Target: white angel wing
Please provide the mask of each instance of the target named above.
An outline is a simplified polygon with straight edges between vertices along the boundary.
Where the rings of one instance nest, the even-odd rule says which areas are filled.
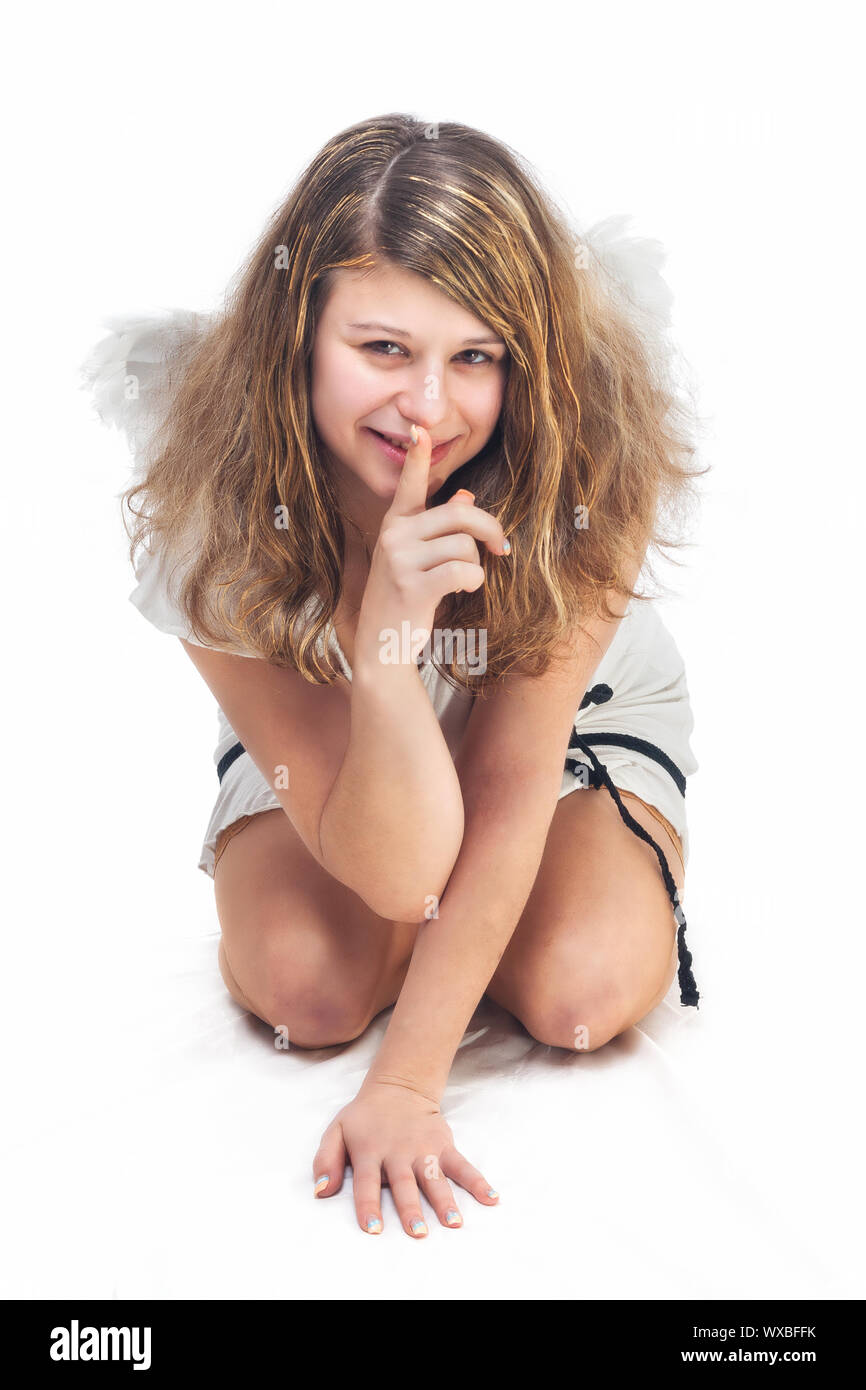
[[[107,426],[117,427],[125,436],[134,460],[131,476],[133,482],[141,481],[148,461],[148,449],[152,434],[170,400],[173,381],[171,366],[175,352],[208,327],[211,316],[173,308],[158,314],[119,316],[103,321],[110,332],[91,349],[80,368],[83,389],[87,389],[99,418]],[[178,582],[186,563],[169,565],[160,549],[140,549],[135,562],[136,586],[128,598],[152,624],[162,631],[200,645],[177,601]]]
[[[659,240],[629,235],[625,229],[632,219],[630,215],[618,214],[599,221],[583,235],[609,273],[614,278],[636,312],[653,320],[658,327],[665,328],[670,325],[673,294],[660,272],[668,256],[664,247]]]
[[[633,218],[628,214],[616,214],[597,222],[586,232],[578,233],[578,239],[585,244],[606,275],[608,286],[644,341],[657,382],[677,398],[683,421],[696,440],[699,435],[697,408],[697,387],[692,368],[671,331],[674,295],[660,271],[667,259],[667,253],[662,243],[656,239],[635,236],[626,229]]]
[[[609,287],[635,326],[647,346],[656,372],[676,394],[680,393],[688,380],[688,368],[671,334],[673,293],[660,272],[668,256],[663,244],[656,239],[635,236],[627,230],[632,215],[616,214],[603,219],[579,235],[606,273]]]
[[[104,320],[104,326],[112,330],[91,349],[81,366],[82,388],[88,390],[97,413],[104,425],[117,427],[126,436],[139,472],[144,463],[149,439],[170,398],[171,382],[171,360],[177,350],[204,331],[212,320],[210,315],[179,309],[170,309],[157,314],[118,316]]]

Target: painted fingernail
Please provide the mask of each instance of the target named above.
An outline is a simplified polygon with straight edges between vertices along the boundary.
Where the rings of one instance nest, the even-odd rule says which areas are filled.
[[[410,1223],[410,1229],[413,1235],[425,1235],[428,1233],[426,1223],[423,1219],[419,1218]]]
[[[366,1222],[366,1231],[369,1233],[381,1233],[382,1229],[382,1222],[381,1218],[374,1216],[369,1216]]]
[[[500,1194],[495,1190],[491,1188],[487,1190],[487,1196],[491,1198],[498,1198]]]
[[[322,1175],[315,1180],[314,1195],[318,1195],[320,1191],[327,1187],[329,1180],[329,1175]]]
[[[454,1209],[449,1209],[445,1214],[445,1221],[448,1226],[457,1226],[462,1224],[460,1214]]]
[[[503,554],[511,554],[511,545],[509,540],[505,539],[503,543]]]
[[[474,502],[475,498],[475,494],[468,490],[460,487],[455,493],[453,498],[458,499],[467,499]]]
[[[419,438],[416,427],[413,423],[410,427],[410,437],[414,446],[417,444]]]

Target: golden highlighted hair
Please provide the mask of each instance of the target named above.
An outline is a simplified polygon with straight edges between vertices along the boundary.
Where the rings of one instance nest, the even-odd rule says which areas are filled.
[[[694,491],[692,422],[670,378],[666,356],[640,328],[598,257],[573,231],[517,154],[484,132],[451,122],[432,127],[400,113],[360,122],[332,138],[311,162],[271,221],[218,313],[171,360],[172,395],[153,439],[144,477],[123,495],[131,516],[131,554],[157,546],[184,568],[178,598],[199,641],[246,650],[320,683],[335,680],[338,669],[315,646],[326,635],[341,596],[345,525],[311,415],[311,354],[317,326],[336,268],[366,269],[388,261],[422,276],[499,333],[508,347],[508,369],[501,417],[485,449],[448,478],[430,504],[442,503],[461,485],[500,520],[513,547],[506,565],[479,549],[487,580],[477,592],[446,595],[436,614],[438,629],[487,630],[485,675],[468,677],[454,659],[439,667],[450,680],[478,694],[510,670],[542,674],[553,649],[575,622],[609,610],[607,589],[642,600],[625,578],[648,547],[675,549],[681,544],[660,527],[683,512]]]

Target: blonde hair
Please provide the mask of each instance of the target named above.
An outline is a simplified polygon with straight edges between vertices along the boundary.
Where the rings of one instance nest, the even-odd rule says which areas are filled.
[[[684,513],[694,489],[692,422],[670,379],[667,358],[640,327],[598,256],[574,232],[515,152],[482,131],[448,122],[431,129],[408,115],[392,114],[360,122],[332,138],[314,158],[271,220],[220,311],[170,359],[171,397],[153,438],[145,476],[124,494],[132,552],[157,545],[186,565],[178,599],[199,641],[246,650],[322,684],[335,680],[339,670],[316,640],[328,631],[341,596],[345,525],[310,409],[310,363],[316,328],[337,268],[368,269],[389,262],[422,276],[494,329],[508,345],[508,370],[500,419],[485,449],[449,478],[430,503],[439,504],[463,485],[501,522],[513,548],[507,565],[479,550],[487,579],[477,592],[447,595],[437,611],[437,627],[487,631],[486,671],[469,677],[455,657],[440,667],[446,678],[478,695],[512,669],[541,675],[555,646],[576,621],[610,610],[605,590],[642,600],[627,581],[636,554],[681,546],[661,525]],[[288,520],[285,530],[274,524],[277,507]]]

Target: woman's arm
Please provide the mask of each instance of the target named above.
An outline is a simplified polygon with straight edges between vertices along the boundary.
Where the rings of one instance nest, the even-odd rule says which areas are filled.
[[[508,677],[489,699],[476,702],[457,761],[464,801],[466,828],[459,856],[437,915],[420,925],[408,972],[380,1048],[355,1098],[337,1114],[323,1135],[312,1165],[317,1197],[339,1192],[347,1163],[352,1164],[354,1204],[359,1225],[366,1231],[382,1231],[381,1184],[385,1173],[404,1230],[416,1239],[427,1234],[418,1189],[425,1193],[442,1225],[462,1224],[451,1184],[455,1181],[484,1205],[494,1205],[498,1195],[456,1146],[439,1104],[460,1039],[517,925],[537,875],[559,793],[569,731],[586,689],[619,624],[619,620],[588,622],[585,632],[576,632],[546,673],[538,678]],[[611,596],[611,607],[621,615],[619,597]]]
[[[620,619],[591,621],[565,645],[544,676],[508,678],[489,700],[476,702],[457,761],[464,803],[465,829],[461,850],[436,917],[421,923],[409,970],[379,1051],[363,1085],[374,1090],[382,1083],[409,1087],[437,1103],[442,1096],[454,1056],[465,1029],[514,932],[537,876],[559,792],[570,727],[592,676],[619,626]],[[625,609],[620,596],[609,595],[611,606],[621,616]]]
[[[483,541],[494,554],[507,554],[503,525],[490,514],[469,504],[472,494],[458,494],[443,505],[427,508],[432,449],[430,432],[415,425],[391,505],[382,520],[371,559],[355,633],[349,746],[321,818],[321,846],[334,873],[351,887],[361,883],[375,885],[376,911],[397,921],[417,923],[429,915],[430,906],[444,891],[460,849],[464,826],[461,788],[451,755],[413,658],[393,664],[384,660],[383,639],[407,630],[414,634],[432,632],[437,607],[447,592],[459,588],[477,589],[485,580],[476,541]]]
[[[357,893],[377,914],[390,920],[417,921],[424,917],[426,896],[442,893],[459,850],[463,829],[462,802],[458,777],[428,695],[415,664],[380,666],[370,678],[363,669],[354,672],[351,686],[342,675],[333,686],[312,685],[297,672],[249,657],[237,656],[182,641],[182,645],[205,680],[233,728],[312,855],[334,877]]]
[[[463,805],[458,775],[433,707],[415,663],[368,666],[356,656],[351,689],[350,733],[346,753],[321,814],[320,837],[323,859],[332,874],[360,894],[379,915],[401,922],[420,922],[431,901],[442,895],[460,849],[464,828]]]

